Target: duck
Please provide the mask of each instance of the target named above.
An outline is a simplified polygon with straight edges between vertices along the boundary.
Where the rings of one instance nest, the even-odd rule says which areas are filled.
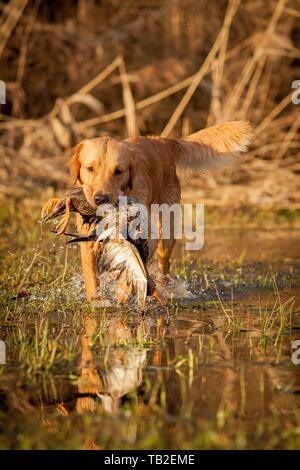
[[[145,311],[147,295],[154,297],[162,306],[166,307],[166,303],[163,297],[158,291],[154,280],[150,275],[147,268],[149,253],[148,240],[141,237],[141,228],[137,227],[130,237],[125,238],[124,231],[115,226],[115,221],[121,219],[115,215],[119,208],[119,203],[112,205],[106,205],[105,215],[97,216],[96,209],[87,202],[82,188],[74,188],[60,198],[52,198],[44,204],[41,214],[41,221],[45,222],[61,216],[62,218],[55,230],[56,235],[66,235],[72,237],[66,244],[94,241],[93,249],[96,254],[98,273],[108,272],[116,274],[118,281],[117,294],[118,304],[123,305],[129,301],[135,295],[138,307],[141,311]],[[65,232],[70,220],[71,213],[79,213],[83,218],[85,223],[91,226],[91,232],[87,235],[74,234]],[[127,208],[126,229],[135,216],[134,205],[136,201],[129,197],[127,201]],[[99,221],[102,225],[99,231]]]
[[[59,198],[57,197],[51,198],[43,205],[41,213],[41,221],[45,222],[61,216],[63,217],[57,226],[55,232],[59,235],[64,235],[70,219],[70,217],[72,212],[81,214],[86,224],[91,225],[95,222],[96,224],[98,220],[95,208],[89,204],[81,188],[74,188],[67,192],[63,197]]]

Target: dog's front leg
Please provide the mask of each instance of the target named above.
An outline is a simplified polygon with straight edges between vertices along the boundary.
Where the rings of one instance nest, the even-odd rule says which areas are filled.
[[[81,256],[82,266],[85,284],[87,300],[91,302],[92,300],[97,298],[97,288],[96,265],[96,258],[92,250],[92,243],[88,242],[84,243],[81,243],[80,247],[81,251]]]
[[[97,286],[96,263],[96,256],[92,249],[94,244],[91,242],[80,243],[81,256],[82,268],[83,272],[87,298],[88,303],[97,298]],[[77,215],[77,221],[76,219],[77,226],[79,233],[84,234],[88,234],[90,228],[83,224],[83,221],[80,215]]]

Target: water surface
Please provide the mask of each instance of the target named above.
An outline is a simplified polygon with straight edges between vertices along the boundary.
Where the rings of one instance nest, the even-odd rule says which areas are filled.
[[[210,230],[206,235],[206,247],[199,253],[185,253],[178,244],[173,264],[174,292],[168,311],[152,302],[144,316],[138,313],[133,305],[127,308],[89,308],[83,301],[81,279],[73,273],[60,288],[56,281],[46,292],[32,285],[16,296],[5,297],[2,306],[0,334],[6,345],[7,354],[6,365],[1,366],[0,382],[1,448],[92,448],[96,449],[139,448],[300,448],[300,366],[292,363],[292,342],[300,338],[299,285],[299,230]],[[182,287],[192,293],[194,298],[178,299]]]

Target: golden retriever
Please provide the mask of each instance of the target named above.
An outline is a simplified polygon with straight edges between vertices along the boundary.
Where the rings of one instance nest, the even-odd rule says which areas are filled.
[[[178,176],[178,170],[188,170],[200,173],[206,170],[220,166],[234,158],[238,153],[246,150],[251,134],[251,128],[248,122],[240,121],[233,121],[202,130],[182,139],[174,139],[155,137],[135,137],[120,141],[111,137],[102,137],[84,140],[78,144],[69,163],[71,173],[74,183],[81,186],[89,203],[95,207],[103,203],[115,203],[120,195],[132,196],[137,202],[145,205],[149,211],[152,203],[170,205],[180,202],[180,182]],[[97,296],[97,279],[95,267],[95,255],[89,243],[83,243],[81,247],[81,256],[87,296],[87,300],[91,300]],[[161,239],[152,244],[153,250],[157,248],[159,267],[162,275],[168,274],[170,267],[170,257],[175,243],[174,236],[169,239]],[[78,230],[82,233],[88,231],[79,215],[77,222]]]

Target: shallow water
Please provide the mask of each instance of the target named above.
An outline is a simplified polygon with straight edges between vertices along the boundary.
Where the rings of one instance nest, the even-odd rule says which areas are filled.
[[[300,448],[300,366],[292,362],[292,342],[300,339],[299,230],[245,231],[233,230],[210,230],[199,264],[199,253],[185,253],[180,245],[176,249],[174,264],[175,293],[187,289],[194,295],[192,300],[175,295],[167,310],[152,302],[144,316],[133,308],[84,309],[80,294],[83,285],[78,277],[72,278],[61,303],[25,320],[20,311],[30,308],[30,297],[9,303],[1,321],[0,333],[7,346],[7,364],[1,368],[0,382],[1,448]],[[78,297],[71,309],[68,305],[75,289]],[[60,345],[61,355],[52,352],[55,342]],[[27,344],[32,356],[27,351],[19,352],[23,342]],[[17,315],[17,302],[23,306]],[[56,292],[55,303],[61,294]]]

